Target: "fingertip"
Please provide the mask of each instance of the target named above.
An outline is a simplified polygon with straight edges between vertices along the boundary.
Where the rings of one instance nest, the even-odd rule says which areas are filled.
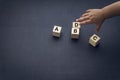
[[[76,21],[79,21],[79,19],[76,19]]]
[[[75,20],[77,21],[78,22],[79,22],[83,19],[80,18]]]
[[[97,34],[99,31],[99,29],[96,28],[95,31]]]
[[[95,29],[95,33],[98,33],[97,29],[96,31]]]

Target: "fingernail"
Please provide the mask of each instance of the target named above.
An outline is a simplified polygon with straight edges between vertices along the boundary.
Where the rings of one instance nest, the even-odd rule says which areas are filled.
[[[75,20],[78,21],[78,19]]]

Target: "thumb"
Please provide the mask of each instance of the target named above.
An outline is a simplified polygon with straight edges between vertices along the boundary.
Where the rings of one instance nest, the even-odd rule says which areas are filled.
[[[103,21],[101,22],[96,24],[95,32],[99,32],[100,29],[103,23]]]

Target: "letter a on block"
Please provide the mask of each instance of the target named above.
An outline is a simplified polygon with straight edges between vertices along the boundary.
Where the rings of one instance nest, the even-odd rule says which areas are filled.
[[[58,27],[57,28],[56,26],[55,31],[58,31]]]
[[[57,26],[55,25],[53,29],[53,34],[52,32],[53,36],[58,37],[60,37],[61,32],[62,28],[63,27]]]

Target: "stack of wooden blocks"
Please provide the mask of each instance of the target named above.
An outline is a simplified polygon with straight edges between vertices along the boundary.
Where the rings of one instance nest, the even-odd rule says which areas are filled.
[[[79,22],[73,22],[72,25],[71,34],[71,38],[74,39],[78,39],[80,34],[80,29],[81,27]]]
[[[71,34],[71,38],[74,39],[79,39],[80,33],[80,31],[81,27],[79,22],[73,22],[72,25]],[[95,34],[93,34],[89,39],[89,44],[90,44],[95,47],[98,45],[101,38],[99,36]],[[61,35],[62,31],[62,27],[61,26],[57,26],[55,25],[53,29],[53,33],[51,34],[55,37],[58,37],[58,39]]]

